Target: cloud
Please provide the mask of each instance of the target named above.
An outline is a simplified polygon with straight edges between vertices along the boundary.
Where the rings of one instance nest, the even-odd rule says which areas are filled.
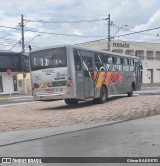
[[[24,20],[34,20],[57,21],[71,21],[86,20],[107,18],[109,13],[111,14],[111,19],[116,25],[120,26],[128,24],[129,31],[136,31],[146,29],[152,27],[160,26],[160,9],[159,11],[160,2],[157,0],[148,1],[144,0],[121,0],[123,1],[115,0],[62,0],[64,1],[56,0],[13,0],[11,1],[1,0],[0,3],[1,10],[0,11],[1,25],[14,27],[21,22],[21,14],[24,14]],[[98,36],[102,36],[107,37],[107,21],[103,21],[86,23],[73,24],[69,23],[65,24],[58,24],[54,23],[50,24],[37,22],[26,22],[25,30],[30,29],[38,32],[29,32],[25,31],[25,42],[31,41],[34,46],[38,46],[62,44],[71,44],[93,40],[100,39],[100,37],[92,37],[88,38],[78,37],[71,37],[41,34],[42,35],[35,38],[39,31],[49,32],[53,32],[61,34],[73,34],[77,35]],[[9,35],[7,38],[16,41],[21,37],[21,31],[17,31]],[[148,40],[150,36],[138,35],[132,35],[131,38],[133,37],[137,40]],[[0,28],[1,36],[2,37],[13,30],[10,29]],[[117,32],[118,28],[112,25],[111,30],[111,37]],[[20,48],[14,47],[14,51],[18,51],[22,49]],[[122,28],[119,34],[126,33]],[[155,35],[159,31],[154,31]],[[122,39],[128,39],[127,35],[126,37]],[[5,48],[0,46],[1,50]]]
[[[142,23],[142,22],[146,21],[146,20],[151,13],[151,9],[152,9],[154,4],[154,0],[152,1],[147,1],[147,3],[143,0],[134,0],[134,2],[131,2],[131,0],[125,0],[120,2],[118,6],[114,8],[113,8],[111,13],[113,20],[114,20],[119,23],[123,24],[127,24],[131,26]]]
[[[157,27],[160,26],[160,10],[159,10],[155,12],[153,16],[151,16],[146,24],[142,24],[135,26],[135,28],[133,30],[137,31],[146,29],[151,28]]]
[[[131,28],[131,32],[142,31],[148,29],[157,28],[155,27],[160,27],[160,14],[160,10],[159,10],[155,12],[154,15],[150,17],[147,23],[143,24],[136,25],[132,30]],[[153,31],[144,32],[139,34],[135,34],[134,37],[136,41],[143,41],[154,42],[158,42],[159,40],[159,38],[160,28],[159,29],[151,30]]]

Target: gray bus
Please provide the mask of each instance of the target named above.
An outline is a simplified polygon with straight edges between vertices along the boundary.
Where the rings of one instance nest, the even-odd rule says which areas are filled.
[[[139,90],[141,86],[141,72],[142,66],[139,58],[135,56],[131,56],[117,53],[97,50],[89,49],[71,45],[67,45],[63,46],[59,46],[50,48],[46,48],[39,50],[32,51],[30,54],[31,76],[32,84],[33,96],[35,100],[40,100],[44,101],[51,100],[58,100],[63,99],[69,105],[76,104],[80,101],[83,101],[92,98],[95,103],[105,103],[110,96],[120,94],[126,94],[130,97],[132,96],[134,90]]]

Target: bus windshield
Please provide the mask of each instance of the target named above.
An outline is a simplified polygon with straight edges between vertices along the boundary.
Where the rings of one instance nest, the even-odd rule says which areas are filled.
[[[30,55],[30,59],[31,69],[32,71],[35,70],[45,69],[50,68],[65,67],[67,66],[67,62],[66,49],[65,47],[60,47],[62,48],[57,48],[42,50],[34,52],[33,51]]]

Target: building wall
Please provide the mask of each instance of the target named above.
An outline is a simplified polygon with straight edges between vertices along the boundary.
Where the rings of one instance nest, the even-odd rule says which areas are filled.
[[[24,91],[25,87],[24,86],[24,80],[23,79],[19,79],[18,81],[19,87],[18,86],[19,90],[19,93],[24,94],[25,92]],[[32,91],[31,80],[30,79],[26,79],[27,89],[27,93],[31,93]]]
[[[24,93],[24,88],[25,90],[24,83],[23,74],[18,74],[18,81],[19,89],[19,93]],[[31,82],[30,73],[27,73],[26,76],[27,92],[27,93],[31,93],[32,89]]]
[[[14,93],[18,93],[19,92],[18,89],[18,81],[16,82],[14,82],[13,77],[13,76],[17,77],[17,73],[12,73],[11,79],[9,79],[7,73],[5,72],[0,72],[0,75],[2,79],[3,92],[0,91],[0,95]],[[17,89],[15,92],[14,87],[14,83],[16,83],[17,85]]]
[[[116,40],[112,40],[110,46],[110,51],[120,53],[129,55],[133,55],[137,56],[141,59],[143,67],[142,82],[142,83],[146,84],[151,83],[160,83],[160,43],[151,43],[135,42]],[[96,41],[79,44],[79,46],[81,46],[94,49],[108,50],[108,47],[107,40],[100,40]]]

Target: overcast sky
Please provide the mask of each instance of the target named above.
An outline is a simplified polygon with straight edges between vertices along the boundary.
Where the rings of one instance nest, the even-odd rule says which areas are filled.
[[[114,23],[111,27],[111,36],[113,37],[119,35],[141,30],[158,27],[160,26],[160,0],[0,0],[0,16],[1,20],[0,25],[0,49],[4,50],[21,51],[21,33],[19,25],[21,21],[21,14],[25,15],[24,16],[24,20],[41,21],[48,21],[53,23],[36,22],[26,21],[25,22],[25,49],[27,53],[28,49],[29,44],[34,48],[63,44],[73,44],[96,40],[103,38],[107,38],[108,34],[107,21],[103,20],[103,19],[107,18],[109,13],[111,16],[111,21]],[[124,37],[119,37],[119,39],[133,41],[160,42],[160,29],[152,31],[146,32],[137,35],[131,35]],[[46,34],[49,32],[51,33],[62,34],[77,35],[88,36],[92,37],[85,37],[77,36],[73,37],[69,36],[63,36],[51,34]],[[100,21],[91,22],[69,23],[75,21],[83,21],[86,20],[98,20]],[[17,30],[6,28],[4,27],[9,27],[18,28]],[[69,22],[67,23],[55,23],[55,21]],[[119,33],[117,33],[118,27],[120,28]],[[26,31],[27,30],[36,31],[34,32]],[[47,32],[47,33],[39,33],[37,32]]]

